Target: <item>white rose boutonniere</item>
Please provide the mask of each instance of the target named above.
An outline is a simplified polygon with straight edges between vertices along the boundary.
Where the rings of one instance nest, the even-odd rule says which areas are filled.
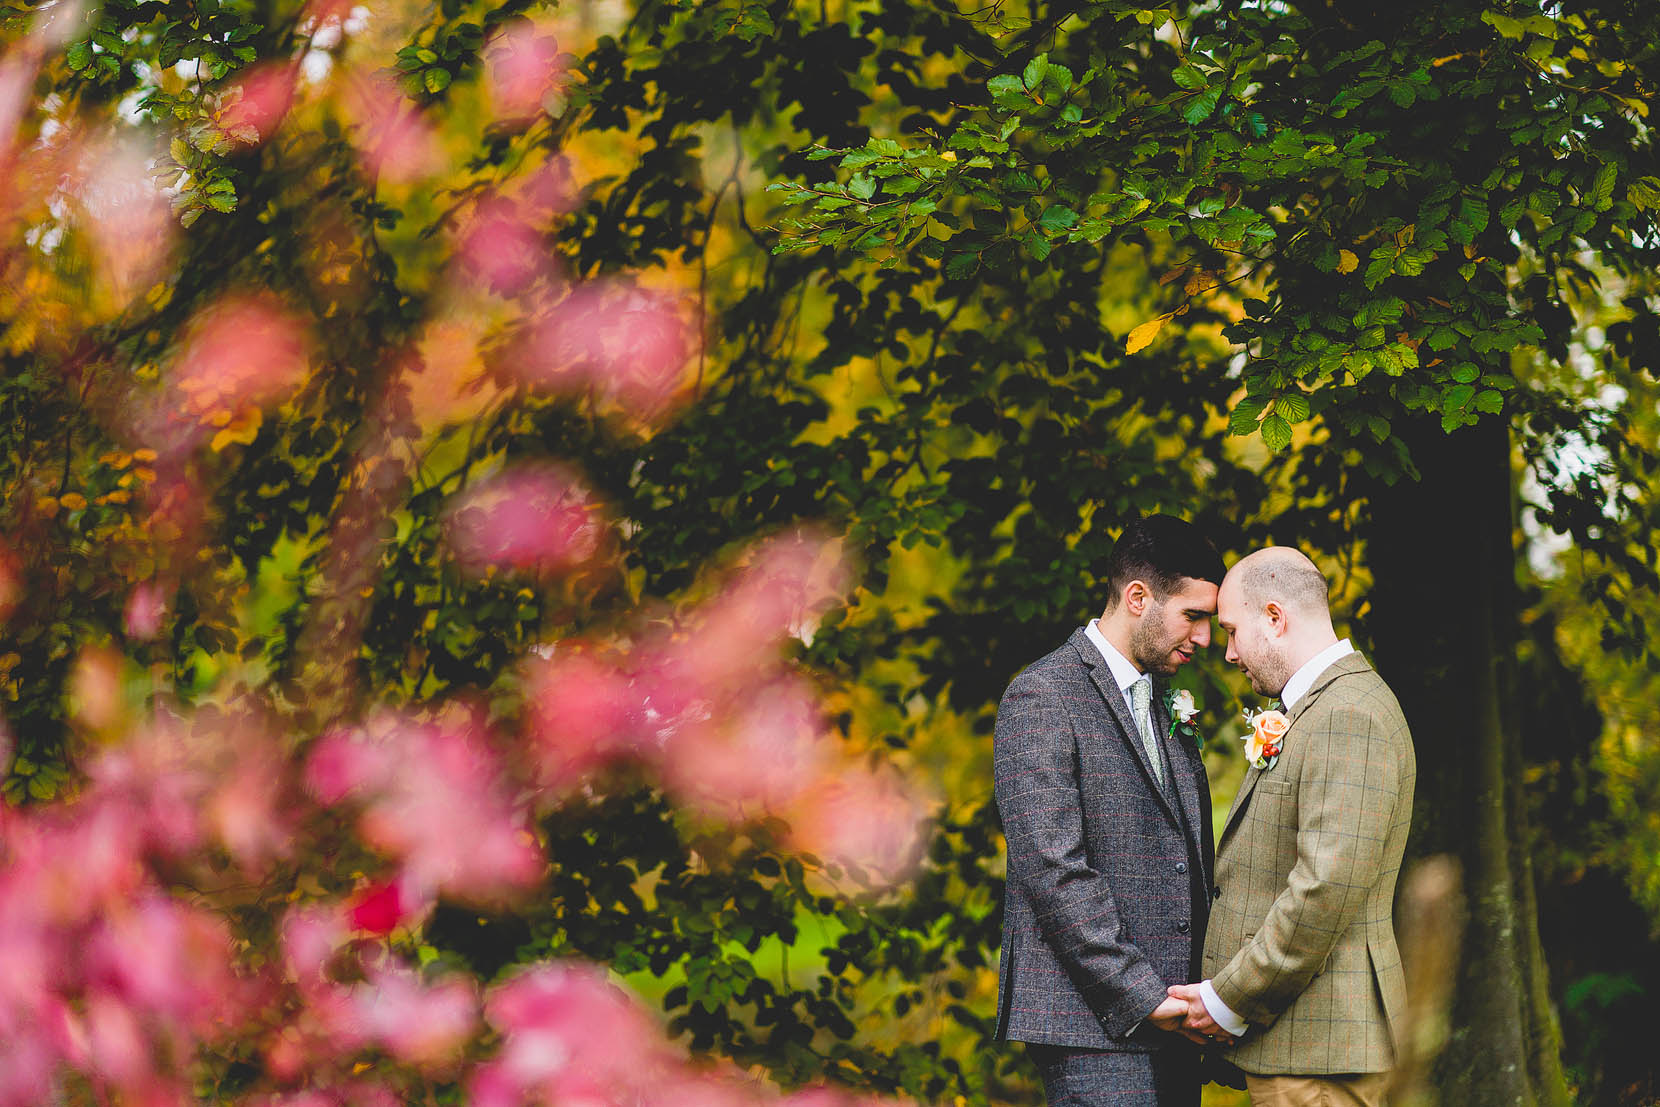
[[[1249,763],[1260,770],[1266,771],[1272,769],[1282,749],[1283,737],[1289,726],[1289,718],[1279,709],[1253,711],[1248,709],[1243,713],[1252,730],[1241,739],[1245,742],[1245,755]]]
[[[1204,744],[1203,738],[1192,724],[1192,720],[1197,717],[1199,710],[1191,692],[1185,689],[1166,691],[1164,705],[1171,722],[1167,737],[1184,736],[1192,740],[1198,749],[1202,749]]]

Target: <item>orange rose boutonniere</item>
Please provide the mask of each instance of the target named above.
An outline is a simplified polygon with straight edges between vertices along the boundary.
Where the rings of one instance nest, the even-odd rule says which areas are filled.
[[[1253,730],[1242,738],[1245,743],[1245,755],[1249,763],[1260,770],[1268,771],[1276,763],[1282,747],[1283,737],[1289,726],[1289,718],[1279,709],[1257,711],[1248,710],[1243,714]]]

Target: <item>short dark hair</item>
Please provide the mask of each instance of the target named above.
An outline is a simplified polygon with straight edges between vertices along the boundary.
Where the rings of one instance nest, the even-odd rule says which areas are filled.
[[[1129,581],[1141,579],[1150,587],[1156,600],[1164,600],[1178,590],[1184,579],[1203,580],[1220,585],[1225,572],[1222,558],[1210,540],[1195,526],[1173,515],[1151,515],[1129,523],[1118,538],[1104,568],[1108,592],[1106,608],[1111,611]]]

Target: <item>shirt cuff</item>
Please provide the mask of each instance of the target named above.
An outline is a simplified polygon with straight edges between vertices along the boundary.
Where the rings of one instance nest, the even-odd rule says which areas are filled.
[[[1201,999],[1212,1019],[1224,1030],[1236,1038],[1242,1036],[1248,1028],[1248,1024],[1235,1013],[1222,1001],[1208,978],[1198,985]]]

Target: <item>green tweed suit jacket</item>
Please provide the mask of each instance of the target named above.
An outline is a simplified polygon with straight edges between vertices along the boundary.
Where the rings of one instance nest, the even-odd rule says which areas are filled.
[[[1409,730],[1395,695],[1359,654],[1348,654],[1325,670],[1291,712],[1279,759],[1269,770],[1249,769],[1224,826],[1216,857],[1216,894],[1203,955],[1204,974],[1226,1005],[1251,1026],[1227,1057],[1242,1070],[1259,1075],[1371,1073],[1392,1069],[1404,1028],[1405,982],[1392,922],[1392,901],[1410,824],[1416,765]]]

